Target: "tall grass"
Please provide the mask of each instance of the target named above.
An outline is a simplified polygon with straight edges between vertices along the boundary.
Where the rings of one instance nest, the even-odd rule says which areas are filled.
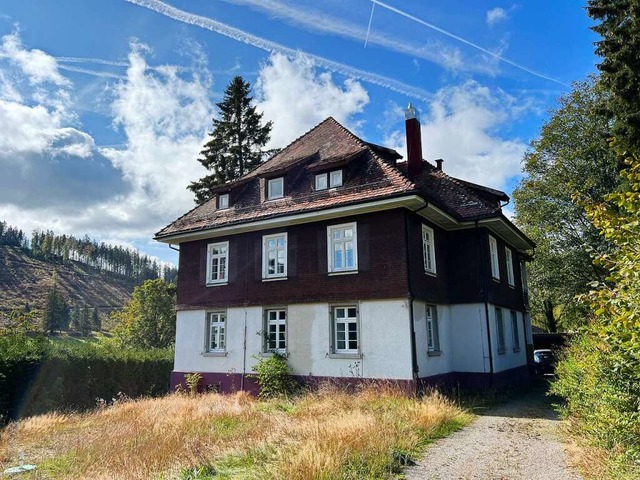
[[[461,427],[469,421],[470,416],[438,394],[420,398],[410,398],[389,388],[371,388],[350,394],[328,387],[294,399],[261,401],[242,393],[231,395],[208,394],[191,397],[172,395],[159,399],[128,400],[90,413],[66,415],[56,413],[29,418],[10,425],[0,433],[0,466],[4,468],[17,463],[21,452],[25,452],[27,461],[38,465],[38,478],[98,479],[197,478],[272,479],[327,479],[386,478],[399,472],[403,465],[411,461],[430,440]]]

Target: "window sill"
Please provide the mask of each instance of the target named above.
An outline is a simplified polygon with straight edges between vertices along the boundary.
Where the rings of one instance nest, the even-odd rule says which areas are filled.
[[[349,270],[347,271],[342,271],[328,272],[328,276],[333,276],[346,275],[355,274],[359,273],[358,270]]]
[[[492,280],[497,283],[500,283],[501,282],[500,279],[501,278],[492,277]]]
[[[275,281],[288,280],[288,277],[286,276],[281,276],[279,277],[264,277],[262,278],[262,282],[268,282]]]
[[[228,353],[225,351],[221,351],[219,352],[203,352],[202,351],[201,356],[206,357],[223,357],[227,356]]]
[[[290,353],[287,351],[284,352],[261,352],[257,355],[262,358],[272,358],[274,355],[276,353],[281,356],[287,358],[290,356]]]
[[[428,357],[435,357],[443,355],[441,354],[443,353],[439,350],[435,350],[433,351],[428,351],[427,354]]]
[[[498,349],[497,353],[500,355],[504,355],[506,353],[506,349]]]
[[[515,285],[513,284],[509,284],[509,288],[516,290],[515,289]]]
[[[266,198],[264,203],[271,202],[284,199],[286,197],[282,196],[278,196],[279,197]]]
[[[425,274],[429,276],[436,277],[437,277],[437,272],[433,271],[425,270]]]
[[[212,287],[223,286],[228,285],[228,281],[224,281],[226,282],[210,282],[205,284],[206,287]]]
[[[363,354],[359,353],[330,353],[329,352],[328,357],[334,359],[361,359]]]

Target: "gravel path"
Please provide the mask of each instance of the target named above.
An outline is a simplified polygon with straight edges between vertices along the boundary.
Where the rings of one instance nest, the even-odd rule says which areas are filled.
[[[543,392],[534,392],[481,414],[472,424],[460,431],[436,442],[426,450],[424,458],[415,466],[409,468],[406,472],[406,480],[453,480],[457,479],[524,480],[578,480],[582,478],[569,469],[566,456],[557,436],[558,420]]]

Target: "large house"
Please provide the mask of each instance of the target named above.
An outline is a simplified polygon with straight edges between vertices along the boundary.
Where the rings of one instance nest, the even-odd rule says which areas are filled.
[[[185,373],[200,372],[206,385],[223,391],[256,387],[247,376],[261,356],[283,353],[298,380],[309,383],[327,379],[354,383],[366,378],[395,381],[411,390],[430,385],[495,386],[527,381],[532,341],[527,295],[525,263],[534,245],[501,211],[508,200],[506,193],[451,177],[444,172],[441,159],[432,164],[422,159],[419,120],[412,106],[406,111],[407,162],[393,150],[361,140],[330,117],[245,176],[214,189],[212,197],[157,233],[155,239],[180,246],[177,325],[173,386],[184,381]]]

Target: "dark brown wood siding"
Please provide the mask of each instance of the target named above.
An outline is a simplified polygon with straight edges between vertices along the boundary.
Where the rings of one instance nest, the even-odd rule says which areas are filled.
[[[397,298],[408,295],[406,252],[405,214],[403,208],[387,211],[293,226],[277,229],[259,231],[180,244],[180,256],[178,294],[179,308],[200,307],[222,307],[248,305],[269,305],[324,301]],[[327,226],[350,222],[357,222],[358,258],[358,274],[331,275],[327,274]],[[288,276],[286,280],[262,281],[262,236],[286,231],[288,235]],[[205,286],[207,245],[211,243],[229,241],[229,281],[227,285]]]

